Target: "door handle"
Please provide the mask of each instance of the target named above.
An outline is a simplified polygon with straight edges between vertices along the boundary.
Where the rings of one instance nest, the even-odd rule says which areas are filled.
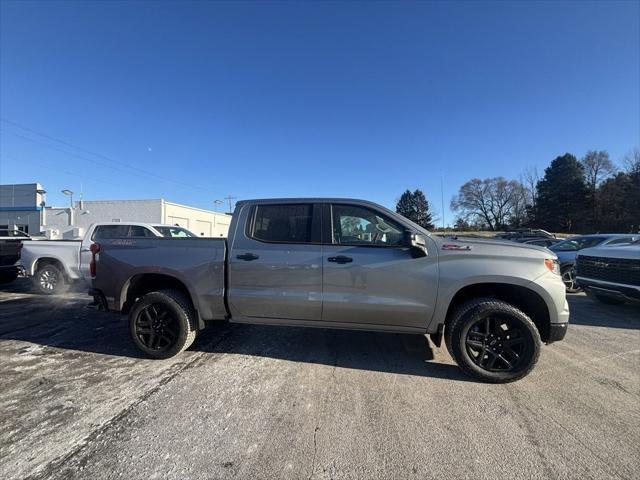
[[[258,259],[259,257],[258,255],[251,253],[244,253],[246,254],[241,254],[236,256],[236,258],[242,260],[246,261],[250,261]]]
[[[342,264],[349,263],[353,261],[354,260],[350,257],[339,255],[340,256],[332,257],[328,257],[327,261]]]

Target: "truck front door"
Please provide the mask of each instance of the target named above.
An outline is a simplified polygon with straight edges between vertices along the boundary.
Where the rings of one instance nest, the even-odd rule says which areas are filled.
[[[325,230],[323,252],[323,321],[345,323],[385,325],[391,327],[405,327],[426,328],[434,311],[437,291],[437,258],[431,242],[427,246],[427,255],[418,257],[405,243],[405,228],[384,213],[368,207],[346,204],[325,205]]]
[[[322,309],[322,248],[320,240],[321,206],[310,203],[268,203],[244,206],[239,213],[236,230],[233,235],[233,243],[230,247],[229,261],[229,306],[233,318],[242,317],[305,320],[320,320]]]

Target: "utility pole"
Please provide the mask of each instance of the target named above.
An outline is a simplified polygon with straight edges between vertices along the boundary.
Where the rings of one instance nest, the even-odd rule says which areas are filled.
[[[232,201],[238,198],[230,195],[229,194],[226,198],[225,196],[225,200],[227,200],[229,204],[229,214],[232,214]]]
[[[441,175],[441,195],[442,215],[442,219],[443,233],[445,230],[445,211],[444,202],[443,183],[443,175]]]

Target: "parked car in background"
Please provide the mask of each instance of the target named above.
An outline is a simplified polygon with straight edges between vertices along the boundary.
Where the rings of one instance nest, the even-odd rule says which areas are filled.
[[[20,230],[14,229],[0,229],[0,241],[9,240],[27,240],[31,238],[28,234]]]
[[[609,304],[619,304],[627,302],[640,302],[640,240],[631,244],[622,246],[606,246],[584,249],[578,255],[576,265],[577,281],[589,296],[602,303]]]
[[[164,225],[152,225],[153,229],[157,230],[163,237],[180,238],[193,237],[197,237],[195,234],[185,228],[175,225],[176,226]]]
[[[545,230],[541,229],[526,228],[523,228],[512,231],[505,232],[496,236],[499,238],[507,240],[519,241],[528,239],[547,238],[556,238],[553,234]]]
[[[158,225],[134,222],[123,223],[114,222],[110,223],[99,223],[91,225],[82,240],[51,240],[27,241],[23,242],[22,256],[20,263],[24,268],[27,276],[33,279],[34,288],[42,294],[56,294],[63,290],[70,283],[87,279],[89,274],[89,262],[91,255],[89,248],[92,242],[112,238],[149,238],[166,236],[171,237],[194,237],[195,235],[182,227],[167,225]]]
[[[111,238],[92,242],[91,272],[93,279],[90,293],[101,308],[129,314],[129,329],[135,345],[148,356],[159,359],[172,357],[189,347],[207,320],[225,320],[242,323],[283,325],[428,334],[439,347],[444,337],[449,351],[465,372],[488,382],[505,382],[520,379],[531,371],[540,355],[541,344],[560,340],[565,336],[570,313],[555,254],[544,248],[490,239],[450,239],[437,237],[398,214],[373,203],[349,199],[276,199],[237,202],[227,239]]]
[[[22,245],[22,241],[30,238],[29,235],[19,230],[8,230],[4,229],[0,231],[0,284],[6,284],[15,280],[18,276],[20,272],[20,267],[14,264],[20,260]]]
[[[640,234],[595,234],[589,235],[574,236],[549,247],[549,249],[557,254],[561,270],[562,278],[568,293],[575,293],[581,290],[580,286],[576,283],[575,265],[576,257],[581,250],[597,246],[616,245],[621,245],[630,243],[636,240],[640,239]]]
[[[521,243],[530,245],[534,245],[543,247],[548,248],[562,241],[561,239],[546,237],[542,237],[538,238],[527,238],[517,239],[514,241]]]

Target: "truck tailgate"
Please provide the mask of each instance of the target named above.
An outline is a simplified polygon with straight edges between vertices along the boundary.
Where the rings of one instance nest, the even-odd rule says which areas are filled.
[[[177,279],[186,287],[201,319],[205,320],[224,319],[226,315],[224,298],[225,290],[226,239],[188,238],[119,238],[99,241],[100,250],[96,257],[96,274],[92,281],[94,288],[99,290],[105,295],[110,309],[121,310],[126,299],[127,290],[144,274],[147,282],[151,275],[163,275]]]

